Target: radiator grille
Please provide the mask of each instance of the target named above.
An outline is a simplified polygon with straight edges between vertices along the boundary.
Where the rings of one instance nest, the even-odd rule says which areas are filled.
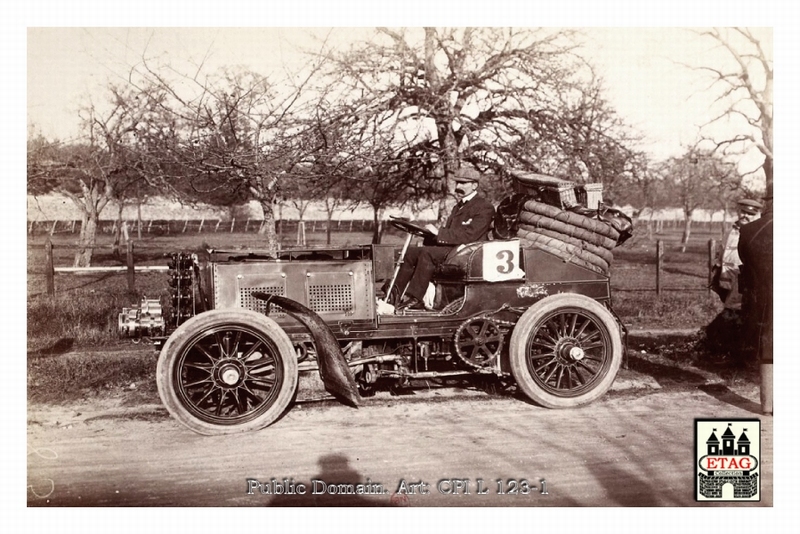
[[[353,295],[352,284],[329,284],[311,285],[308,285],[308,298],[310,308],[317,313],[334,312],[338,312],[353,313]]]

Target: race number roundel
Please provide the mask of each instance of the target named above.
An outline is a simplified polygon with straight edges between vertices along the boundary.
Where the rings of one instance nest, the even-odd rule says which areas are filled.
[[[524,278],[525,273],[520,267],[520,240],[512,240],[510,241],[494,241],[483,243],[483,279],[490,282],[511,280],[515,280]]]

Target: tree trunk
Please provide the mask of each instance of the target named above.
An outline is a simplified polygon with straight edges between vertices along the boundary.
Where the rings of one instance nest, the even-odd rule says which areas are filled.
[[[681,242],[681,253],[685,252],[690,237],[692,217],[691,218],[691,213],[686,214],[684,222],[684,228],[682,237]]]
[[[76,252],[73,267],[87,267],[91,266],[93,252],[93,248],[96,242],[96,234],[99,214],[95,211],[84,212],[82,219],[82,225],[78,251]]]
[[[728,206],[726,202],[723,209],[722,218],[720,238],[720,242],[724,242],[726,230],[727,222],[727,214]]]
[[[123,214],[124,203],[120,201],[118,207],[117,218],[115,222],[113,243],[112,244],[112,254],[116,257],[120,257],[120,245],[123,222],[122,216]]]
[[[380,216],[382,211],[378,206],[373,206],[373,224],[374,222],[372,242],[374,244],[381,244],[382,232],[381,218]]]
[[[140,241],[142,238],[141,228],[142,226],[141,205],[142,203],[139,186],[139,184],[137,181],[137,236]]]
[[[333,209],[327,209],[327,213],[326,236],[326,244],[329,245],[331,244],[332,225],[332,221]]]
[[[277,257],[278,245],[276,230],[274,210],[274,204],[271,199],[259,200],[263,215],[264,224],[260,230],[260,232],[265,238],[265,244],[268,252],[275,254]]]
[[[770,156],[766,156],[764,161],[763,168],[765,174],[766,182],[766,197],[770,200],[773,196],[773,158]]]

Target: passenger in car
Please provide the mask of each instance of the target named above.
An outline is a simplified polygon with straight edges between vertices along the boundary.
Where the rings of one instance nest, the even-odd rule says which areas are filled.
[[[459,200],[447,220],[443,228],[439,229],[430,223],[425,227],[436,236],[432,243],[427,242],[421,247],[409,247],[396,279],[397,294],[402,297],[396,309],[424,309],[423,298],[437,266],[444,261],[448,253],[456,246],[473,242],[487,240],[494,213],[494,209],[491,203],[478,193],[480,174],[476,169],[464,168],[457,170],[454,177],[456,195]]]

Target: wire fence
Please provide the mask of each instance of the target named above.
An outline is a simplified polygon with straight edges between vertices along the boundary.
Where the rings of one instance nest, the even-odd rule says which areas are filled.
[[[266,223],[260,219],[206,219],[156,220],[124,221],[130,233],[148,235],[157,235],[191,233],[260,233]],[[332,232],[373,232],[375,224],[372,219],[364,220],[355,219],[351,220],[333,220],[329,222],[325,220],[275,220],[276,233],[290,233],[297,232],[298,226],[303,225],[306,232],[327,232],[329,225]],[[39,220],[28,222],[28,232],[29,236],[65,234],[80,234],[82,222],[78,220]],[[97,232],[103,234],[111,234],[117,231],[118,221],[100,220],[98,224]]]
[[[146,235],[157,235],[191,233],[260,233],[265,223],[262,219],[234,219],[177,219],[125,220],[124,223],[130,232]],[[328,221],[312,219],[313,220],[275,220],[276,233],[296,233],[299,225],[303,224],[306,232],[327,232],[329,224],[332,232],[374,232],[375,223],[374,219],[341,219]],[[80,234],[82,224],[81,220],[37,220],[28,222],[28,235]],[[684,222],[680,220],[655,220],[637,219],[636,226],[644,231],[650,229],[656,233],[662,233],[667,229],[681,228]],[[693,221],[691,227],[696,230],[710,230],[717,229],[723,231],[731,226],[729,221]],[[100,220],[98,224],[98,233],[111,234],[115,232],[119,222],[112,220]]]

